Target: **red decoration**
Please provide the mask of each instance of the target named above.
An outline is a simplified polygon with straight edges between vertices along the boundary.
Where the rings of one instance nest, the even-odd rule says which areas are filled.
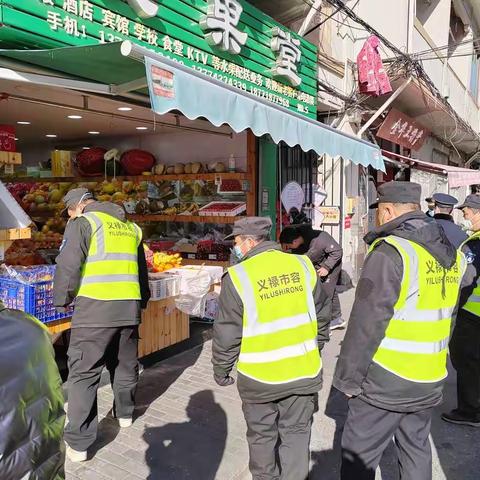
[[[0,125],[0,151],[16,152],[15,129],[13,126],[7,125]]]
[[[127,175],[135,176],[136,175],[140,175],[144,172],[150,171],[156,162],[155,157],[149,152],[137,149],[127,151],[122,154],[120,162],[125,171]]]
[[[105,148],[98,147],[95,147],[84,150],[76,155],[76,166],[81,176],[89,177],[90,176],[99,176],[104,174],[105,163],[104,156],[107,151]]]

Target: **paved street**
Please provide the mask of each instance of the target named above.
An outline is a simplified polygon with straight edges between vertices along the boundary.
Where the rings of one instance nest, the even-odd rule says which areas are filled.
[[[164,480],[246,480],[250,478],[248,474],[248,455],[241,404],[235,387],[219,388],[212,379],[210,361],[211,341],[202,346],[159,363],[144,371],[139,385],[137,419],[131,428],[120,431],[117,422],[108,415],[113,398],[109,385],[102,387],[99,394],[100,432],[94,459],[82,464],[67,463],[67,480],[112,480],[135,479]],[[339,478],[339,443],[346,402],[338,395],[329,395],[331,380],[343,333],[337,330],[324,352],[325,384],[319,398],[319,410],[315,418],[312,439],[312,467],[311,480],[333,480]],[[472,428],[451,426],[441,421],[439,416],[442,411],[451,409],[455,403],[455,379],[452,373],[447,384],[445,405],[436,410],[432,431],[432,445],[434,453],[434,480],[475,480],[479,479],[480,459],[477,450],[480,443],[480,431]],[[398,480],[393,447],[385,454],[377,479]],[[341,296],[345,315],[349,310],[354,295],[350,292]]]

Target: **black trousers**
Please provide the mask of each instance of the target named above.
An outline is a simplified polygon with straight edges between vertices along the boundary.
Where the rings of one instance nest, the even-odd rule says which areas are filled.
[[[293,395],[281,400],[259,404],[244,402],[242,407],[247,425],[247,439],[249,447],[250,459],[249,465],[253,480],[306,480],[309,470],[309,448],[313,415],[315,408],[315,401],[316,395]]]
[[[341,480],[374,480],[376,470],[380,463],[383,454],[393,437],[399,460],[400,480],[432,480],[432,458],[429,437],[431,424],[432,408],[411,413],[393,412],[381,409],[371,405],[358,398],[349,399],[349,410],[342,437],[342,457]]]
[[[475,417],[480,421],[480,319],[477,321],[473,321],[462,316],[461,311],[458,316],[456,324],[450,344],[450,353],[452,363],[457,373],[457,400],[458,410],[467,416]]]
[[[332,320],[342,317],[341,304],[340,306],[339,296],[337,290],[335,290],[333,295],[332,302]]]
[[[102,370],[106,366],[109,371],[114,395],[114,413],[119,418],[127,418],[132,417],[134,409],[134,397],[138,381],[138,325],[129,327],[91,328],[85,327],[72,329],[68,354],[69,377],[68,382],[68,422],[65,428],[64,438],[68,445],[78,451],[86,451],[96,441],[98,424],[97,405],[97,391],[100,381]]]

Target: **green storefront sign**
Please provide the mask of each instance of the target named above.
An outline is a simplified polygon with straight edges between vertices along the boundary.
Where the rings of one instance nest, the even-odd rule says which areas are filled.
[[[68,46],[77,46],[128,40],[146,47],[235,87],[312,118],[316,118],[317,94],[317,51],[315,46],[294,34],[252,6],[242,0],[0,0],[0,48],[44,49]]]

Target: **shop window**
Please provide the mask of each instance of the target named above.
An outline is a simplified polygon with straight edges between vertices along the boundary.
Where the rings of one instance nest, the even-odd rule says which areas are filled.
[[[294,181],[300,184],[304,190],[306,203],[311,204],[313,200],[313,190],[312,185],[317,182],[316,174],[318,161],[318,156],[314,151],[305,152],[298,146],[292,148],[283,142],[281,142],[278,149],[280,173],[280,190],[290,181]]]

